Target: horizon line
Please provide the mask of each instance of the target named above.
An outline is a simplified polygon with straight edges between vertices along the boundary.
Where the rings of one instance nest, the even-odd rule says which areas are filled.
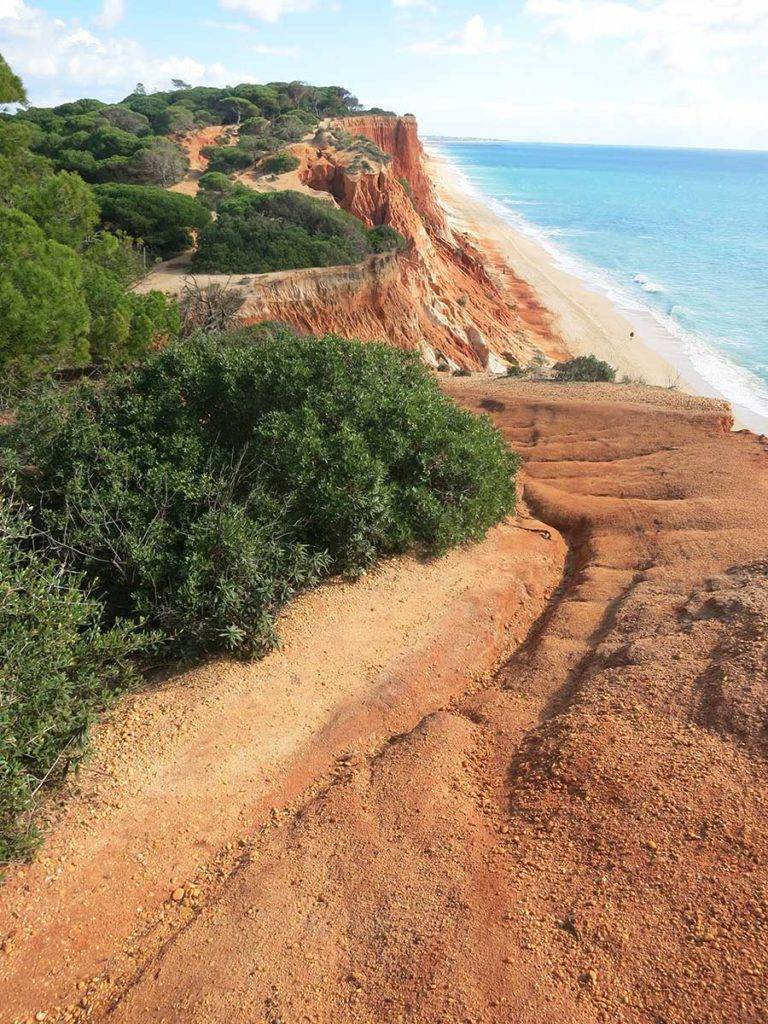
[[[511,138],[476,136],[456,136],[444,134],[424,133],[424,140],[441,140],[459,142],[474,142],[496,144],[514,144],[518,145],[629,149],[646,150],[658,150],[674,152],[745,153],[768,156],[768,149],[746,147],[722,146],[677,146],[657,144],[627,143],[617,143],[529,140],[518,138]]]

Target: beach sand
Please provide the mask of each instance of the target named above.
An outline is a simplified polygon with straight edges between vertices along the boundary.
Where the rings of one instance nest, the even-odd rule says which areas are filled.
[[[460,170],[441,153],[426,146],[428,172],[454,231],[468,234],[498,271],[501,263],[533,290],[539,303],[552,315],[551,332],[562,340],[562,346],[555,343],[549,355],[560,359],[563,347],[573,355],[593,354],[617,368],[619,376],[661,387],[674,387],[691,394],[723,399],[694,369],[686,355],[663,332],[650,315],[625,315],[606,296],[590,288],[587,283],[561,269],[551,254],[534,239],[521,232],[467,189]],[[746,427],[759,433],[768,430],[765,420],[748,410],[732,406],[737,428]]]

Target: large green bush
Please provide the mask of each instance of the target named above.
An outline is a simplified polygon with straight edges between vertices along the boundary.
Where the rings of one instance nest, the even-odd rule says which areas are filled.
[[[287,151],[281,151],[265,158],[260,165],[259,170],[263,173],[282,174],[296,170],[300,165],[300,159],[293,154]]]
[[[219,203],[217,220],[202,231],[193,263],[197,270],[216,273],[260,273],[288,269],[341,265],[357,262],[386,246],[397,249],[404,241],[392,228],[368,231],[357,218],[318,199],[292,191],[257,193],[241,188]]]
[[[88,360],[88,331],[90,318],[83,290],[83,274],[81,261],[72,249],[46,237],[40,227],[24,212],[0,207],[0,368],[12,367],[24,373],[67,365],[84,365]]]
[[[87,725],[95,713],[130,682],[133,674],[132,658],[148,639],[122,624],[106,629],[101,624],[101,604],[84,590],[82,579],[35,549],[34,533],[15,505],[0,496],[0,754],[0,864],[27,851],[35,841],[35,828],[24,814],[42,783],[62,777],[69,763],[77,758]]]
[[[272,644],[275,612],[296,592],[329,572],[356,574],[372,565],[379,555],[416,549],[436,554],[468,538],[476,538],[514,508],[516,461],[488,421],[471,416],[445,398],[418,358],[379,344],[364,345],[334,337],[304,338],[283,327],[249,329],[219,338],[205,337],[168,347],[135,370],[74,387],[45,389],[28,398],[4,441],[10,462],[35,469],[17,474],[17,484],[51,550],[71,569],[85,573],[112,617],[142,618],[162,632],[168,652],[196,652],[227,648],[250,656]]]
[[[211,222],[210,212],[196,198],[171,192],[155,186],[106,184],[95,186],[94,193],[100,209],[102,223],[107,229],[122,231],[133,237],[141,238],[152,251],[164,257],[179,253],[192,244],[191,230],[201,230]]]
[[[554,367],[554,379],[563,382],[614,382],[616,377],[616,369],[606,362],[599,359],[593,355],[575,357],[566,361],[556,363]]]

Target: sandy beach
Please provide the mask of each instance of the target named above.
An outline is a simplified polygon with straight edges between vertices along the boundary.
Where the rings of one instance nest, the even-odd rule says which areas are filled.
[[[617,368],[620,376],[662,387],[676,387],[691,394],[724,399],[695,370],[684,352],[674,347],[651,317],[625,315],[605,296],[577,277],[562,270],[548,251],[534,239],[521,232],[466,188],[463,176],[455,165],[435,148],[426,146],[428,171],[453,230],[468,234],[479,248],[489,254],[489,260],[498,266],[501,260],[514,275],[532,288],[539,302],[552,316],[552,333],[563,342],[561,347],[555,344],[550,354],[557,358],[562,347],[573,355],[594,354]],[[737,428],[746,427],[757,432],[768,430],[767,422],[749,410],[732,405]]]

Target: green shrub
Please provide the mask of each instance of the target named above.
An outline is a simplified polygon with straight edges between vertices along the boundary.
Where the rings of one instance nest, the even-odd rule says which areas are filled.
[[[614,382],[616,377],[616,369],[593,355],[588,355],[557,363],[553,367],[555,380],[565,382],[573,381],[592,382]]]
[[[84,280],[85,294],[91,316],[89,335],[90,356],[92,361],[102,363],[122,363],[140,358],[154,343],[178,337],[180,330],[180,315],[177,301],[155,290],[146,294],[137,294],[127,291],[118,277],[101,267],[86,261],[84,265]]]
[[[122,232],[111,233],[100,231],[86,240],[82,248],[82,254],[90,262],[107,270],[119,279],[124,285],[128,286],[141,277],[145,270],[141,247],[128,235]]]
[[[241,187],[218,205],[218,219],[201,233],[193,263],[198,271],[217,273],[262,273],[286,269],[341,265],[357,262],[374,252],[400,247],[404,242],[398,233],[387,227],[367,231],[358,219],[318,199],[291,191],[259,193]]]
[[[236,184],[222,172],[210,171],[200,176],[198,199],[210,209],[216,210],[221,202],[235,190]]]
[[[17,425],[8,429],[5,445],[15,465],[36,467],[16,475],[18,488],[54,552],[72,569],[85,574],[113,618],[142,619],[162,632],[168,652],[230,650],[250,656],[272,645],[275,614],[294,593],[332,571],[355,575],[372,565],[379,555],[416,549],[436,554],[468,538],[477,538],[514,507],[516,460],[489,422],[462,411],[444,396],[418,358],[383,345],[363,345],[335,337],[309,338],[275,326],[244,329],[225,337],[201,337],[167,347],[133,371],[67,388],[52,387],[38,391],[19,407]]]
[[[208,209],[193,197],[167,191],[159,187],[122,184],[102,184],[94,187],[93,191],[100,208],[102,225],[111,230],[123,231],[129,236],[142,239],[151,250],[164,258],[179,253],[192,244],[191,229],[200,230],[210,223],[211,215]]]
[[[132,680],[131,660],[147,640],[121,623],[109,629],[102,628],[100,603],[83,589],[81,578],[35,550],[33,534],[27,522],[7,499],[0,498],[0,729],[0,863],[27,852],[35,843],[35,827],[25,814],[42,783],[60,778],[79,752],[90,718]]]
[[[21,187],[15,190],[14,205],[32,217],[48,238],[74,248],[79,248],[93,232],[99,219],[98,208],[90,188],[78,174],[63,171],[29,187]]]
[[[209,162],[208,167],[209,171],[227,174],[249,167],[254,161],[254,153],[244,146],[219,146],[205,147],[202,152]]]
[[[300,165],[300,159],[291,153],[286,151],[281,151],[265,158],[261,163],[259,167],[260,172],[264,173],[283,174],[296,170]]]
[[[82,261],[71,248],[46,238],[40,227],[25,213],[0,207],[0,366],[4,371],[10,368],[26,373],[55,368],[65,365],[84,365],[88,360],[88,333],[90,318],[83,291]]]
[[[403,250],[406,246],[406,242],[402,235],[389,225],[380,225],[368,231],[368,239],[373,252],[377,253]]]

